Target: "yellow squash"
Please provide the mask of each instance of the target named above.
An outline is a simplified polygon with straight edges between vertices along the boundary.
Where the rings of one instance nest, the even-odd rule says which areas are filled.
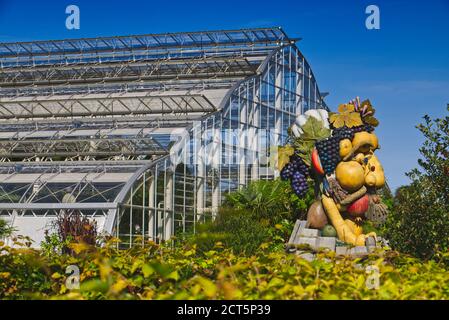
[[[344,242],[358,246],[364,246],[366,238],[371,236],[376,237],[375,233],[362,234],[360,228],[353,221],[349,220],[344,220],[341,215],[335,203],[332,198],[323,195],[322,202],[324,208],[329,219],[336,230],[339,239]]]

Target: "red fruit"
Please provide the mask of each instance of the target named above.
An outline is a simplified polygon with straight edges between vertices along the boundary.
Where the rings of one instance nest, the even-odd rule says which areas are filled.
[[[361,216],[368,210],[369,204],[369,197],[366,193],[364,196],[353,202],[349,205],[348,204],[347,209],[346,211],[352,216],[357,217]]]
[[[318,153],[318,149],[314,148],[312,154],[311,160],[312,164],[312,166],[316,172],[320,174],[320,175],[324,175],[324,171],[322,167]]]

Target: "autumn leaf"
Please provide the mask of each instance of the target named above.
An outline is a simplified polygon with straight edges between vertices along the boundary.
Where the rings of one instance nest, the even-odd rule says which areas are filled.
[[[379,121],[374,117],[372,116],[370,116],[363,119],[363,121],[367,124],[371,125],[375,127],[379,125]]]
[[[344,113],[336,114],[332,114],[330,118],[330,121],[335,128],[340,128],[344,126],[351,127],[363,125],[363,123],[360,114],[357,112],[342,112]]]
[[[91,248],[91,246],[85,243],[81,242],[77,243],[73,243],[69,244],[69,248],[71,248],[77,254],[82,253],[80,252],[86,251]]]
[[[291,145],[287,145],[283,147],[278,147],[278,169],[279,171],[283,169],[283,168],[290,160],[290,156],[293,155],[295,150],[294,149]]]
[[[128,286],[128,284],[126,280],[122,278],[119,278],[110,288],[113,293],[117,294],[119,293]]]
[[[355,112],[352,112],[348,114],[348,117],[345,121],[346,126],[351,127],[363,125],[363,123],[359,113]]]
[[[329,119],[332,124],[335,128],[339,128],[345,126],[344,119],[340,114],[332,114]]]
[[[340,104],[338,108],[339,113],[354,112],[355,108],[356,107],[352,104]]]

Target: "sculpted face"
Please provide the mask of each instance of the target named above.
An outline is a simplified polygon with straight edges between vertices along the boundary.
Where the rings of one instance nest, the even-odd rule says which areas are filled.
[[[385,182],[384,170],[374,152],[378,147],[378,140],[374,133],[364,132],[355,133],[353,140],[345,139],[340,141],[340,154],[341,160],[336,167],[335,172],[335,178],[343,192],[347,194],[346,198],[340,200],[335,197],[328,197],[324,194],[322,201],[327,214],[332,223],[335,228],[340,239],[346,242],[356,245],[365,245],[365,241],[367,237],[372,236],[376,237],[374,233],[366,234],[362,234],[360,223],[369,207],[370,197],[375,194],[375,190],[384,186]]]
[[[340,142],[340,155],[342,159],[336,169],[337,180],[339,181],[343,188],[347,187],[347,191],[354,191],[364,185],[368,188],[380,188],[384,186],[385,180],[384,171],[378,159],[374,153],[378,147],[378,139],[374,133],[360,132],[355,134],[353,140],[345,139]]]

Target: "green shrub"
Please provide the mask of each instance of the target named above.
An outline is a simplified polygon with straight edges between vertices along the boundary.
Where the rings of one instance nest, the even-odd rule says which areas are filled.
[[[443,263],[432,261],[425,262],[394,252],[380,252],[363,259],[352,259],[348,257],[337,257],[333,254],[320,254],[315,261],[309,262],[295,255],[279,251],[275,252],[262,248],[251,256],[240,256],[223,247],[217,247],[210,251],[200,253],[196,246],[186,245],[172,248],[146,242],[146,247],[135,247],[125,250],[119,250],[112,244],[99,248],[77,247],[78,256],[62,255],[46,256],[36,249],[0,247],[0,299],[275,299],[449,299],[448,270]],[[68,265],[77,265],[80,271],[80,290],[69,290],[66,286],[67,275],[65,271]],[[380,282],[377,291],[366,286],[367,266],[375,266],[379,269]],[[447,253],[441,257],[449,257]]]
[[[251,212],[242,209],[226,208],[220,209],[215,220],[207,224],[203,224],[198,227],[197,233],[188,239],[190,243],[195,243],[201,251],[207,251],[215,248],[217,241],[226,247],[232,249],[235,254],[251,255],[255,253],[261,245],[266,243],[271,247],[283,248],[286,238],[292,230],[292,224],[285,221],[279,224],[271,225],[269,219],[261,218]]]
[[[15,230],[13,227],[9,226],[7,222],[4,220],[0,218],[0,239],[6,237],[10,236],[14,231]]]
[[[295,220],[299,218],[305,218],[308,207],[313,200],[313,192],[311,188],[305,199],[298,198],[292,191],[289,183],[278,179],[267,181],[256,181],[241,189],[227,195],[224,205],[219,211],[215,221],[198,226],[196,235],[190,237],[189,241],[196,242],[201,250],[209,250],[214,247],[216,242],[220,242],[238,254],[252,255],[264,242],[273,247],[282,247],[290,234]]]
[[[268,219],[272,225],[276,224],[285,219],[293,221],[299,218],[304,219],[307,214],[307,209],[314,200],[314,195],[313,188],[309,188],[309,191],[304,199],[300,198],[293,193],[289,181],[275,180],[263,180],[251,182],[248,186],[229,194],[225,199],[224,206],[240,209],[248,210],[260,218]]]
[[[449,139],[449,117],[432,120],[425,115],[425,123],[417,126],[426,139],[420,150],[422,158],[418,160],[421,170],[415,169],[407,174],[412,180],[411,184],[398,189],[394,198],[392,211],[389,215],[385,229],[386,235],[392,247],[402,252],[408,253],[421,258],[430,258],[434,256],[437,249],[447,251],[449,247]]]

